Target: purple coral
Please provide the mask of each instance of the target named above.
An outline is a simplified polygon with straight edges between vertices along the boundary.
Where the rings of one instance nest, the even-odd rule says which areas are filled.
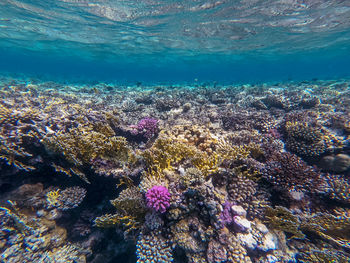
[[[132,132],[135,134],[141,134],[148,139],[152,138],[154,136],[158,133],[159,129],[158,128],[158,120],[151,118],[144,118],[139,121],[137,125],[131,127],[135,128],[136,129]]]
[[[245,218],[246,214],[246,212],[243,207],[237,205],[233,205],[231,202],[227,201],[223,204],[223,210],[220,215],[222,226],[229,226],[229,225],[233,226],[235,230],[240,232],[244,232],[250,229],[251,223]]]
[[[232,223],[233,221],[232,210],[231,206],[233,205],[231,202],[227,201],[223,204],[223,210],[220,215],[220,219],[221,219],[223,225],[228,225]]]
[[[153,186],[152,188],[148,190],[146,194],[147,206],[152,209],[161,213],[164,213],[166,210],[170,205],[170,194],[167,188],[163,186]]]

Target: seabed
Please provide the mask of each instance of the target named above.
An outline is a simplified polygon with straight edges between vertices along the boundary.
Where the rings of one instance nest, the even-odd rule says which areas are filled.
[[[350,262],[350,80],[317,80],[300,82],[270,83],[243,85],[166,85],[146,86],[142,84],[127,86],[104,83],[93,85],[70,85],[53,82],[2,78],[0,84],[0,255],[1,262],[204,262]]]

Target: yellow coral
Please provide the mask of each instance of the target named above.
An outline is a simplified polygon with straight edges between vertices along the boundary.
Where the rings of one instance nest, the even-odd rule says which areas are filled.
[[[46,199],[50,206],[54,207],[59,206],[60,203],[58,199],[60,195],[60,189],[55,190],[51,191],[46,194]]]
[[[127,233],[131,232],[131,231],[139,229],[140,225],[140,223],[131,216],[125,215],[121,215],[117,213],[115,214],[107,214],[100,217],[96,218],[94,222],[95,226],[100,227],[106,228],[109,227],[113,227],[117,225],[121,226],[126,232]]]
[[[336,216],[324,213],[318,213],[311,216],[307,217],[305,221],[304,220],[300,228],[306,231],[311,231],[316,233],[323,238],[330,241],[335,243],[340,246],[344,247],[348,249],[350,248],[350,217]]]
[[[274,209],[268,206],[266,209],[266,223],[268,223],[273,229],[280,230],[291,234],[293,235],[289,238],[297,238],[301,239],[305,238],[305,235],[301,232],[299,219],[294,215],[287,209],[283,207],[279,206],[278,206]]]

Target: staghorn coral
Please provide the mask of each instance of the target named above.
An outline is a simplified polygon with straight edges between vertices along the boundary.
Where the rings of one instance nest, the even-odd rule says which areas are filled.
[[[147,173],[144,172],[139,185],[138,186],[141,192],[144,193],[145,193],[155,185],[163,186],[164,187],[168,188],[169,183],[167,179],[165,177],[164,173],[158,174],[159,173],[150,175],[151,174]]]
[[[161,172],[165,169],[171,170],[173,165],[178,164],[183,162],[194,166],[203,172],[207,175],[217,169],[218,161],[218,156],[214,153],[210,155],[195,148],[194,146],[188,145],[180,141],[170,138],[164,138],[164,136],[160,136],[155,142],[150,149],[140,154],[145,158],[146,162],[149,176],[164,177]]]
[[[55,207],[59,209],[60,210],[65,210],[72,209],[78,207],[85,197],[86,193],[86,189],[76,186],[75,187],[71,187],[64,189],[66,190],[61,190],[59,189],[51,191],[46,194],[46,198],[49,207]]]
[[[321,182],[319,174],[316,169],[306,164],[302,159],[295,155],[287,152],[274,154],[261,170],[262,176],[265,178],[276,187],[287,190],[315,191]]]
[[[93,124],[89,123],[85,124],[80,124],[76,127],[70,128],[66,131],[60,130],[53,134],[46,136],[43,141],[47,148],[56,153],[61,154],[75,167],[69,169],[74,171],[74,173],[79,175],[84,181],[88,182],[86,176],[79,170],[82,166],[90,164],[95,171],[99,174],[108,175],[112,174],[119,178],[123,174],[123,170],[131,168],[138,160],[132,151],[124,137],[116,136],[112,128],[106,123],[97,122]]]
[[[155,211],[157,211],[161,213],[164,213],[170,205],[170,194],[167,188],[166,188],[162,186],[153,186],[152,188],[147,191],[146,196],[147,206]]]
[[[44,139],[44,143],[52,150],[56,152],[61,153],[73,164],[79,166],[86,164],[97,158],[105,159],[109,160],[113,158],[122,161],[128,161],[130,150],[127,145],[126,138],[115,136],[114,131],[108,126],[94,127],[90,125],[78,125],[78,127],[69,129],[68,132],[60,131]]]
[[[274,209],[269,207],[266,211],[266,222],[273,228],[277,230],[281,230],[290,234],[292,238],[304,239],[306,233],[312,233],[329,242],[345,248],[350,248],[349,242],[350,238],[350,217],[336,216],[325,213],[318,213],[309,215],[305,214],[295,215],[286,208],[278,206]]]
[[[168,241],[161,236],[161,233],[156,231],[149,234],[140,234],[136,247],[137,247],[136,253],[137,257],[137,263],[149,262],[160,263],[168,263],[173,261],[172,250]]]

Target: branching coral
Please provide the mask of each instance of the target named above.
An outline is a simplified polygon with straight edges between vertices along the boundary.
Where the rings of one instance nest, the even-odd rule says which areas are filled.
[[[304,231],[312,231],[318,235],[322,238],[327,240],[340,246],[349,249],[350,247],[350,218],[341,216],[336,216],[324,213],[318,213],[313,215],[304,217],[300,228]]]
[[[266,211],[266,221],[272,228],[286,232],[292,235],[291,238],[304,238],[306,233],[311,232],[319,236],[319,237],[344,248],[350,248],[349,242],[350,238],[350,218],[342,216],[336,216],[325,213],[318,213],[310,215],[295,215],[290,211],[283,207],[276,207],[275,209],[269,208]]]
[[[132,127],[136,129],[135,130],[131,132],[136,135],[138,134],[142,134],[145,138],[149,139],[153,137],[158,134],[159,131],[158,124],[159,121],[155,119],[151,118],[144,118],[139,121],[137,125],[136,125]]]
[[[270,129],[274,127],[276,123],[275,119],[266,111],[248,111],[237,109],[233,112],[229,112],[224,116],[222,118],[223,127],[227,130],[235,130],[233,131],[242,130],[248,130],[257,129],[261,131],[266,132]]]
[[[142,153],[142,155],[145,159],[148,167],[149,175],[152,176],[161,176],[163,169],[172,169],[173,166],[182,162],[187,162],[205,173],[205,175],[209,174],[217,169],[218,159],[216,154],[209,155],[205,152],[200,151],[193,146],[188,145],[182,142],[171,139],[162,138],[158,138],[150,149]]]
[[[265,165],[261,170],[263,177],[273,184],[275,187],[288,190],[309,190],[315,191],[320,183],[320,174],[312,167],[306,164],[302,159],[295,155],[287,152],[273,155],[269,161]]]
[[[321,250],[312,250],[298,254],[298,262],[305,263],[328,263],[332,262],[343,263],[348,263],[349,261],[349,256],[342,252],[338,250],[339,251],[333,251],[330,249],[325,249]]]
[[[98,130],[94,130],[93,126],[87,125],[79,125],[78,127],[72,128],[67,132],[60,131],[53,135],[44,139],[44,143],[55,152],[62,153],[69,161],[78,166],[89,163],[92,160],[99,158],[109,159],[114,158],[124,161],[128,160],[129,149],[125,138],[114,136],[114,132],[108,126],[102,127]]]
[[[293,152],[303,156],[317,156],[323,153],[326,149],[326,144],[324,135],[319,127],[314,127],[304,122],[287,122],[285,125],[285,129],[287,137],[286,146]]]
[[[321,186],[321,190],[327,194],[331,199],[333,199],[346,203],[350,204],[350,183],[349,179],[341,175],[328,175],[323,179],[325,179],[323,185]]]
[[[109,174],[128,165],[132,166],[137,160],[126,140],[124,137],[116,136],[111,127],[107,124],[98,123],[93,125],[89,124],[80,124],[76,127],[68,129],[68,131],[63,131],[61,130],[44,138],[43,142],[47,145],[48,148],[57,153],[63,154],[70,163],[75,166],[74,169],[88,164],[92,164],[92,166],[98,173]],[[108,164],[108,170],[106,167],[102,168],[104,164]]]
[[[0,159],[5,160],[7,164],[26,171],[30,171],[36,168],[28,164],[31,159],[33,158],[33,154],[29,151],[29,147],[33,148],[33,145],[38,144],[41,137],[39,129],[34,125],[34,120],[37,121],[39,120],[38,114],[36,113],[32,116],[24,110],[14,113],[11,112],[9,116],[0,116]]]
[[[0,258],[2,262],[85,262],[85,255],[90,252],[87,250],[84,251],[77,246],[66,242],[66,238],[67,234],[65,229],[56,226],[54,221],[49,221],[45,218],[37,217],[35,214],[27,215],[23,213],[12,203],[11,208],[0,207],[0,234],[2,241],[2,246],[0,246]]]

